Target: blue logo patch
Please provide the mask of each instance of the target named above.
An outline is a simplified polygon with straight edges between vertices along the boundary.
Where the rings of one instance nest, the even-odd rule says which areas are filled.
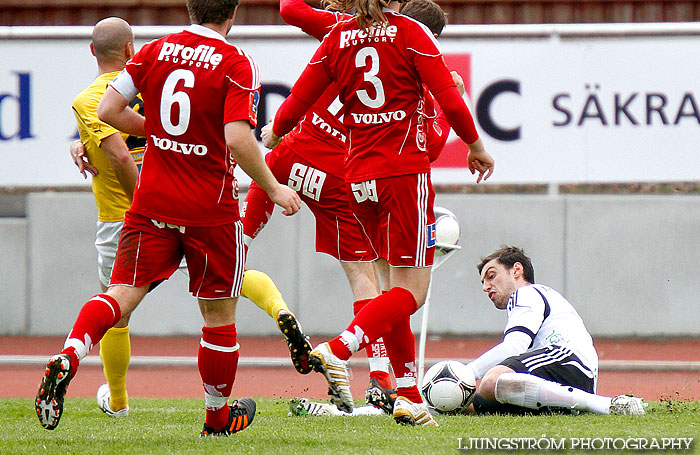
[[[430,248],[435,246],[436,242],[436,223],[433,223],[427,226],[428,236],[428,243],[427,247]]]

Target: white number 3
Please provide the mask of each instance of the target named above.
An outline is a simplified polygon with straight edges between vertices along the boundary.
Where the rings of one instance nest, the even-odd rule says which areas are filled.
[[[359,99],[362,103],[371,108],[378,108],[385,104],[385,95],[382,82],[377,76],[379,69],[379,56],[375,48],[371,47],[366,47],[359,50],[356,55],[355,62],[357,68],[365,67],[367,64],[366,60],[369,56],[370,62],[369,68],[364,74],[364,80],[371,83],[374,87],[377,97],[373,98],[364,90],[358,90],[357,93]]]

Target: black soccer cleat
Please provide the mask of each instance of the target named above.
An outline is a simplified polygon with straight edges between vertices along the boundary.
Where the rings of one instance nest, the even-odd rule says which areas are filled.
[[[227,424],[224,428],[217,430],[209,426],[205,422],[200,437],[215,436],[228,436],[243,430],[249,426],[254,419],[256,408],[256,402],[251,398],[242,398],[229,405],[230,413],[229,420]]]
[[[281,311],[278,316],[277,320],[278,326],[285,338],[289,349],[291,359],[297,371],[302,374],[307,374],[312,371],[312,367],[309,361],[309,355],[312,350],[307,338],[301,329],[301,327],[294,315],[286,311]]]
[[[392,415],[395,401],[397,397],[397,394],[395,390],[387,389],[382,386],[376,378],[370,378],[370,384],[366,390],[365,395],[366,402],[382,410],[387,414]]]
[[[36,396],[35,405],[36,412],[42,427],[48,430],[54,430],[58,425],[63,412],[64,397],[71,379],[72,378],[70,360],[69,356],[64,354],[57,354],[50,358]]]

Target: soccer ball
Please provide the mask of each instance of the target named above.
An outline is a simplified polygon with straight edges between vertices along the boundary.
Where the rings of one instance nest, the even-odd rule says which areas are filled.
[[[458,245],[460,234],[460,229],[458,221],[455,215],[450,210],[440,207],[434,207],[436,243],[435,256],[442,256],[455,249],[461,249]]]
[[[441,412],[449,412],[458,410],[469,405],[473,399],[476,391],[476,381],[471,369],[458,361],[450,360],[445,360],[437,363],[428,369],[423,379],[423,383],[421,387],[421,391],[428,404],[432,407]]]

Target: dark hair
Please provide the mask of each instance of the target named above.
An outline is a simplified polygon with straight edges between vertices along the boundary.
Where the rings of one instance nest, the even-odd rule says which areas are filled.
[[[187,9],[192,23],[197,24],[204,24],[208,23],[215,24],[222,24],[232,16],[236,8],[239,4],[239,0],[187,0]]]
[[[530,259],[521,248],[510,246],[504,246],[491,254],[481,259],[481,261],[477,267],[479,274],[481,274],[484,267],[487,263],[495,259],[497,259],[499,263],[511,269],[516,262],[522,263],[523,269],[523,276],[526,281],[531,284],[535,283],[534,278],[534,269]]]
[[[402,14],[412,18],[426,25],[434,34],[439,36],[442,32],[446,24],[446,15],[439,5],[432,0],[410,0],[403,5],[400,11]]]

